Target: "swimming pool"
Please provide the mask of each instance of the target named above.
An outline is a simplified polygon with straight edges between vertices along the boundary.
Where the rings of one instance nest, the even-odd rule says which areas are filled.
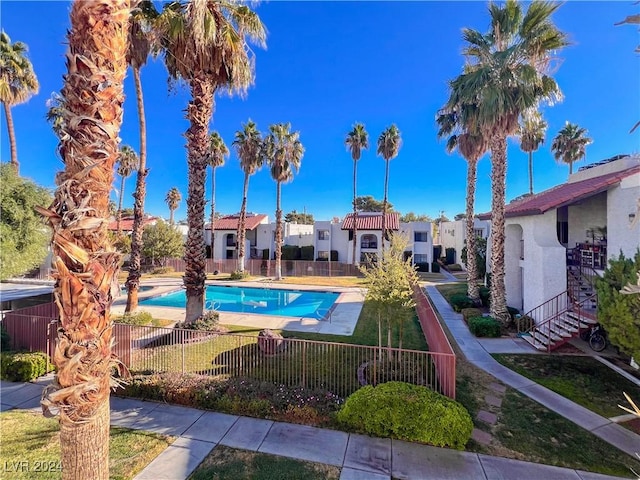
[[[339,293],[330,292],[289,290],[230,286],[207,286],[205,294],[205,308],[224,312],[245,313],[294,317],[309,317],[319,319],[323,318],[339,297]],[[180,308],[186,308],[186,295],[184,289],[164,295],[139,301],[140,306],[158,306]]]

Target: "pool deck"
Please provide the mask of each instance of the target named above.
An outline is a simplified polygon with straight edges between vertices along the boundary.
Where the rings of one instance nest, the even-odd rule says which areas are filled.
[[[221,324],[249,327],[335,335],[352,335],[363,306],[366,289],[355,287],[336,287],[282,284],[269,280],[262,281],[208,281],[205,285],[228,286],[236,286],[277,289],[290,289],[308,291],[328,291],[340,293],[339,297],[327,315],[322,319],[303,317],[294,317],[224,312],[219,312]],[[139,301],[184,288],[181,279],[175,279],[160,279],[140,282],[142,286],[152,286],[152,289],[139,292]],[[154,317],[178,322],[184,320],[184,308],[149,306],[140,304],[139,310],[150,312]],[[126,303],[126,293],[114,301],[111,311],[116,315],[123,315]]]

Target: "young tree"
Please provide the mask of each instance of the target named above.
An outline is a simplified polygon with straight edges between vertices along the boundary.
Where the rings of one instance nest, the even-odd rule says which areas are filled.
[[[522,113],[521,118],[521,122],[519,126],[520,146],[523,151],[528,153],[529,192],[529,194],[533,194],[533,152],[537,151],[544,142],[547,125],[540,113],[537,109],[531,109]]]
[[[129,145],[125,145],[120,148],[118,163],[117,172],[121,179],[119,197],[119,202],[117,214],[117,231],[118,237],[121,233],[121,222],[125,180],[132,172],[138,168],[139,163],[139,159],[135,151]]]
[[[0,101],[3,105],[7,123],[11,157],[11,164],[19,174],[19,166],[14,126],[10,107],[26,102],[33,95],[37,94],[39,90],[39,84],[31,63],[26,55],[27,47],[23,42],[11,42],[10,38],[4,31],[0,33]]]
[[[170,210],[170,216],[169,223],[173,225],[174,223],[174,214],[175,210],[179,207],[180,202],[182,198],[180,191],[176,187],[172,187],[168,192],[165,197],[165,202],[168,206]]]
[[[217,131],[215,131],[210,134],[210,148],[208,152],[207,161],[208,164],[211,168],[211,180],[212,184],[211,199],[211,211],[210,215],[211,235],[210,243],[211,257],[213,260],[214,256],[214,237],[215,209],[215,169],[220,166],[224,165],[225,157],[229,157],[229,151],[224,141]]]
[[[155,265],[165,266],[167,258],[177,258],[183,255],[184,249],[184,245],[182,235],[178,229],[173,225],[160,220],[154,225],[150,225],[144,228],[143,235],[143,247],[142,252],[145,257],[152,259],[152,263]]]
[[[275,248],[276,266],[276,280],[281,280],[282,276],[281,269],[281,264],[283,237],[283,228],[281,204],[281,183],[293,181],[294,171],[298,173],[304,152],[304,149],[299,139],[299,132],[290,132],[291,124],[271,124],[269,134],[266,138],[264,144],[265,158],[270,167],[271,176],[276,182],[276,244]]]
[[[369,144],[368,135],[363,124],[361,123],[356,123],[353,128],[353,130],[348,133],[345,140],[345,144],[350,152],[353,160],[353,265],[358,265],[358,259],[356,258],[357,244],[357,212],[358,212],[356,200],[357,182],[357,163],[361,156],[361,151],[369,148]]]
[[[54,297],[59,308],[60,318],[54,356],[56,374],[53,383],[43,391],[42,405],[45,415],[60,414],[60,442],[63,479],[105,480],[109,478],[110,387],[114,385],[112,374],[116,365],[112,352],[113,339],[110,309],[114,296],[118,294],[117,278],[121,257],[109,243],[107,236],[109,194],[113,182],[114,168],[118,158],[118,136],[122,120],[124,97],[123,82],[126,71],[127,32],[130,9],[128,0],[104,0],[99,2],[75,1],[71,6],[68,38],[67,67],[62,91],[65,132],[58,148],[66,169],[56,175],[57,187],[52,205],[48,209],[38,208],[39,212],[46,216],[53,230],[52,246],[54,258]]]
[[[46,257],[50,234],[41,217],[34,211],[34,207],[41,205],[48,205],[51,201],[51,195],[49,191],[30,180],[20,177],[11,163],[0,164],[0,280],[4,280],[15,275],[21,274],[41,264]]]
[[[386,215],[388,211],[387,203],[388,189],[389,165],[389,161],[397,156],[402,143],[400,132],[394,123],[391,126],[384,130],[378,138],[377,147],[377,154],[383,157],[385,161],[384,199],[383,201],[382,220],[382,238],[381,242],[384,250],[384,242],[387,237],[386,224]]]
[[[260,169],[264,162],[263,142],[261,134],[258,130],[255,123],[249,119],[247,123],[242,125],[242,130],[236,132],[233,144],[240,162],[240,166],[244,173],[243,196],[236,238],[237,242],[238,260],[238,271],[244,272],[245,260],[246,213],[248,189],[250,176]]]
[[[586,154],[586,146],[592,143],[592,139],[586,136],[587,131],[575,124],[570,123],[567,121],[564,127],[558,133],[552,142],[551,149],[554,153],[554,157],[557,161],[565,163],[569,165],[569,174],[573,174],[573,163],[584,158]]]

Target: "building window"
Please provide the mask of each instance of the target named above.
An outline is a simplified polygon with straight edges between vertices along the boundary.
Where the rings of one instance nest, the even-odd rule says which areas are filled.
[[[329,231],[327,230],[318,230],[318,240],[329,240]]]
[[[561,221],[557,222],[557,237],[560,244],[567,245],[568,243],[568,222],[566,221]]]
[[[480,238],[484,238],[484,229],[474,229],[474,233],[475,237]]]
[[[318,251],[318,255],[317,259],[320,260],[329,260],[329,252],[327,251]]]
[[[377,237],[374,235],[370,234],[366,234],[361,237],[361,248],[370,249],[376,249],[377,247]]]
[[[414,232],[414,242],[428,242],[428,232],[424,231],[418,231]]]
[[[226,245],[227,247],[231,247],[236,246],[236,239],[234,234],[227,234],[226,237]]]
[[[424,263],[428,263],[429,259],[427,254],[414,254],[414,263],[417,264]]]

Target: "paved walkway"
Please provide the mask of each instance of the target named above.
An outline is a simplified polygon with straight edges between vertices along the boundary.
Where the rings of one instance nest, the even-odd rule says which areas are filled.
[[[219,445],[332,465],[341,468],[340,480],[387,480],[391,478],[417,480],[515,480],[530,479],[561,480],[604,480],[618,478],[593,473],[423,445],[389,439],[382,439],[338,431],[199,410],[185,407],[118,397],[111,397],[111,421],[113,425],[177,436],[176,441],[148,465],[134,480],[182,480],[188,477],[213,448]],[[0,399],[2,412],[14,408],[39,410],[39,399],[44,383],[14,383],[1,381],[0,386]]]

